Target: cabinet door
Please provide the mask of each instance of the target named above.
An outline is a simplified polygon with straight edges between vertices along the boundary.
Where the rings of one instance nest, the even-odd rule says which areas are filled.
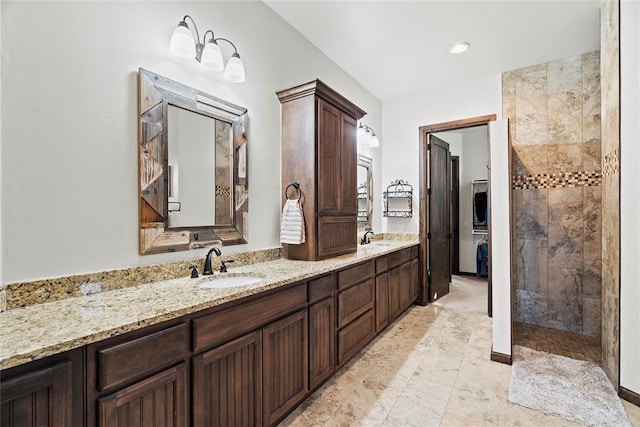
[[[328,213],[337,213],[341,210],[340,202],[341,176],[344,163],[342,158],[341,139],[341,113],[339,109],[319,98],[317,98],[317,107],[318,120],[317,129],[317,173],[318,193],[317,208],[319,214]],[[356,170],[356,163],[355,159],[351,169]],[[356,198],[356,189],[354,185],[353,197]]]
[[[261,356],[262,348],[260,331],[248,334],[220,347],[193,358],[193,426],[262,426],[262,409],[261,405],[262,387]]]
[[[104,427],[153,426],[158,427],[176,427],[187,426],[187,372],[186,366],[184,362],[176,366],[98,400],[99,426]]]
[[[411,262],[407,262],[401,266],[401,292],[400,296],[401,306],[402,311],[409,306],[411,302],[413,289],[412,290],[411,273]]]
[[[389,273],[385,272],[376,276],[376,332],[379,332],[387,326],[389,322]]]
[[[302,400],[308,390],[308,371],[307,310],[305,309],[263,328],[263,354],[264,420],[266,425],[272,425],[289,410]]]
[[[332,374],[335,368],[335,305],[333,297],[329,297],[309,307],[309,367],[310,389],[312,389]]]
[[[357,135],[356,120],[346,114],[341,113],[341,144],[340,148],[342,167],[341,165],[340,209],[341,213],[357,215],[357,143],[356,139]]]
[[[401,295],[402,293],[401,289],[402,283],[402,266],[398,266],[393,268],[389,270],[389,299],[388,303],[389,317],[389,322],[393,321],[401,311],[402,307]]]
[[[71,426],[71,409],[72,405],[71,398],[71,362],[65,362],[2,381],[1,387],[0,426]]]
[[[413,301],[418,298],[419,292],[419,265],[418,258],[416,258],[411,261],[411,300]]]

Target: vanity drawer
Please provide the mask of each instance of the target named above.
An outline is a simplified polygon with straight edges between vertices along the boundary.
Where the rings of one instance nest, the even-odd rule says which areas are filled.
[[[242,334],[253,330],[306,304],[307,300],[307,289],[306,284],[301,284],[294,287],[224,310],[200,317],[193,320],[193,351],[198,351],[225,342]]]
[[[338,289],[343,289],[360,282],[374,275],[375,269],[374,261],[370,261],[363,264],[358,265],[344,270],[338,273]]]
[[[375,335],[375,321],[374,310],[369,310],[364,314],[339,332],[338,341],[338,364],[342,365],[366,345]]]
[[[326,297],[333,295],[334,290],[335,286],[335,280],[333,274],[331,274],[309,281],[309,302],[312,303],[320,300]]]
[[[379,274],[388,270],[389,264],[389,258],[388,256],[385,256],[378,258],[375,260],[376,270],[376,274]]]
[[[372,308],[374,304],[375,286],[374,278],[369,279],[350,288],[342,292],[338,296],[338,327],[340,328],[346,325],[368,310]]]
[[[175,326],[122,343],[102,348],[97,350],[98,387],[100,391],[123,384],[135,378],[139,378],[184,359],[188,351],[188,328],[186,322]]]
[[[389,254],[389,268],[392,268],[402,264],[412,259],[412,248],[406,248],[399,251]]]

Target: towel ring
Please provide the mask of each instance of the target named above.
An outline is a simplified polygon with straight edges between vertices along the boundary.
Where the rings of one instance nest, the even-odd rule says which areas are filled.
[[[285,192],[285,196],[288,201],[289,199],[288,192],[291,187],[292,187],[297,191],[298,199],[300,199],[302,195],[302,193],[300,189],[300,185],[299,182],[293,182],[286,187]]]

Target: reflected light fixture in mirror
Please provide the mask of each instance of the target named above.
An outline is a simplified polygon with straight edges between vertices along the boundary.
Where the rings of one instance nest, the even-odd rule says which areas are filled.
[[[241,83],[245,81],[245,71],[244,66],[236,47],[231,41],[225,38],[215,38],[213,30],[207,30],[204,34],[201,43],[198,30],[194,20],[189,15],[185,15],[172,34],[170,45],[170,52],[175,55],[182,58],[189,59],[195,58],[204,67],[213,71],[224,71],[224,77],[228,80],[237,83]],[[223,55],[217,41],[225,41],[233,47],[234,51],[225,68]],[[194,27],[192,31],[186,21],[188,17]]]
[[[360,123],[357,134],[358,142],[365,144],[372,148],[376,148],[380,146],[379,141],[373,129],[370,127],[361,123]]]

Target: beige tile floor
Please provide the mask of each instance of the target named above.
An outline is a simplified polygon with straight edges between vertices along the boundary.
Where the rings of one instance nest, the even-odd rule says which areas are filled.
[[[480,426],[575,426],[580,424],[509,403],[507,397],[511,366],[490,361],[491,341],[491,319],[486,316],[486,282],[471,278],[454,276],[451,292],[438,302],[425,307],[413,306],[282,422],[281,426]],[[640,409],[623,401],[634,426],[640,426]]]

